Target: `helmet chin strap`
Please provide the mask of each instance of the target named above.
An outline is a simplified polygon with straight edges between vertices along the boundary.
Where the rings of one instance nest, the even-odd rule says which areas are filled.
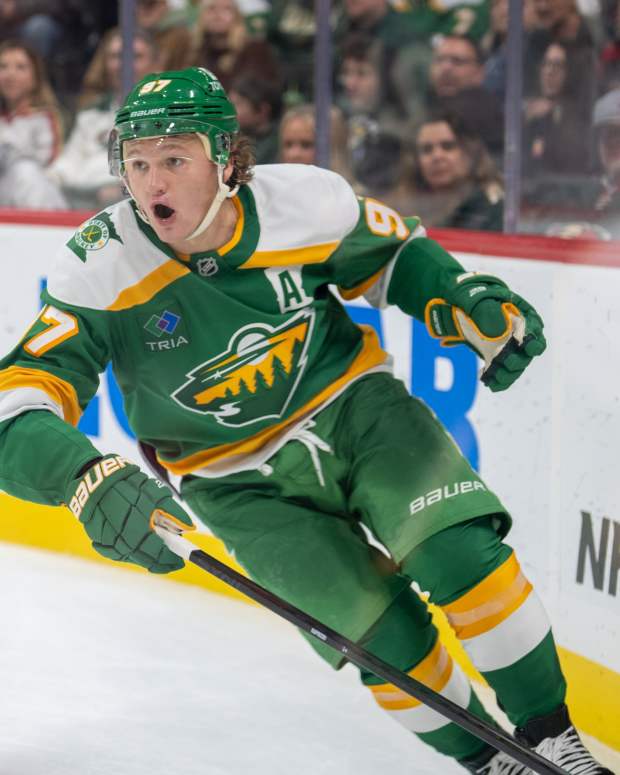
[[[239,189],[238,185],[231,189],[224,181],[223,177],[225,165],[213,161],[217,168],[217,172],[218,190],[212,202],[202,220],[198,225],[185,239],[192,240],[201,235],[211,224],[215,218],[225,200],[234,197]],[[137,211],[140,218],[149,225],[151,225],[147,214],[143,211],[129,186],[127,177],[123,176],[124,185],[137,206]],[[207,137],[200,133],[196,133],[201,141],[208,159],[212,161],[210,145]]]
[[[192,240],[201,235],[211,224],[215,218],[225,200],[234,197],[240,187],[237,185],[232,189],[223,181],[224,165],[220,163],[215,162],[217,169],[218,190],[213,200],[201,222],[185,239]],[[208,159],[212,161],[210,145],[208,139],[205,135],[198,133]]]

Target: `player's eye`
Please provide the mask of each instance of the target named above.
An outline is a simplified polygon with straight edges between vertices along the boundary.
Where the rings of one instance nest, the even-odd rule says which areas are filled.
[[[166,165],[171,169],[178,169],[184,165],[185,159],[180,157],[169,157],[166,161]]]
[[[126,166],[135,172],[144,172],[148,169],[148,165],[145,161],[138,159],[131,159],[126,161]]]

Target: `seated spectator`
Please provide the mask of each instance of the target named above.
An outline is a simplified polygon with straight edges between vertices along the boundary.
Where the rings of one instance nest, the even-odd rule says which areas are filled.
[[[282,109],[281,89],[277,85],[246,74],[234,81],[228,92],[229,96],[236,108],[241,132],[251,141],[254,148],[257,164],[276,163],[278,154],[278,124]]]
[[[503,191],[499,174],[495,165],[480,138],[458,117],[447,114],[439,114],[429,118],[417,128],[414,139],[414,152],[415,212],[427,226],[497,231],[502,230],[503,210]]]
[[[315,5],[314,0],[270,0],[270,9],[265,18],[265,37],[273,47],[277,55],[282,75],[284,90],[284,100],[287,105],[298,104],[313,98],[314,50],[316,34]],[[253,35],[257,32],[255,23],[250,23]]]
[[[201,11],[198,22],[198,36],[197,43],[191,55],[191,64],[207,68],[217,76],[226,90],[229,90],[233,81],[247,75],[273,85],[281,91],[281,76],[278,62],[270,44],[263,40],[252,39],[249,35],[243,17],[235,0],[202,0]]]
[[[524,101],[524,125],[523,148],[524,172],[529,175],[549,173],[585,173],[589,167],[589,123],[583,120],[582,111],[576,103],[571,90],[575,75],[570,72],[571,63],[566,48],[561,44],[552,42],[547,49],[540,66],[538,94]]]
[[[599,65],[600,73],[599,78],[602,94],[620,87],[620,0],[604,0],[601,4],[601,14],[606,40],[605,44],[599,56]]]
[[[387,0],[344,0],[342,17],[339,21],[336,32],[338,42],[351,33],[362,33],[379,38],[387,48],[396,48],[410,44],[414,41],[426,41],[435,36],[450,35],[467,35],[476,40],[480,39],[488,29],[488,15],[486,4],[477,2],[436,3],[431,0],[422,0],[416,3],[394,2]]]
[[[553,41],[563,45],[574,68],[575,77],[571,85],[575,103],[582,106],[585,119],[590,116],[596,90],[595,48],[593,38],[585,19],[581,16],[575,0],[533,0],[535,16],[533,28],[528,31],[524,37],[524,94],[529,97],[537,91],[540,65],[547,49]]]
[[[46,78],[43,63],[38,54],[25,43],[10,40],[0,44],[0,141],[12,145],[24,156],[31,158],[43,167],[51,163],[60,150],[62,137],[60,114],[54,95]]]
[[[383,130],[400,135],[405,129],[406,112],[392,84],[388,67],[384,61],[385,51],[380,42],[365,36],[353,35],[344,41],[341,50],[338,79],[340,88],[340,96],[338,102],[348,120],[355,119],[364,119],[377,125]]]
[[[349,141],[354,188],[358,194],[377,198],[404,215],[414,214],[415,206],[415,191],[413,185],[412,163],[411,154],[400,137],[381,130],[376,126],[367,125],[365,133],[359,125]]]
[[[136,23],[139,28],[150,33],[157,43],[160,66],[162,70],[177,70],[188,66],[192,40],[192,34],[189,28],[176,14],[172,13],[168,0],[136,0]]]
[[[480,47],[471,39],[464,36],[451,35],[444,38],[435,45],[429,76],[429,90],[427,100],[427,110],[434,113],[439,111],[452,113],[462,118],[481,139],[492,154],[499,158],[503,150],[503,139],[504,127],[502,103],[497,97],[482,86],[484,75],[484,68]]]
[[[64,33],[62,24],[65,7],[63,0],[0,0],[0,40],[17,39],[29,45],[44,59],[48,59]]]
[[[597,151],[602,171],[598,177],[579,177],[543,178],[525,187],[524,198],[526,223],[533,230],[561,236],[588,233],[602,239],[620,239],[620,87],[607,93],[595,103],[593,119]]]
[[[62,187],[64,194],[73,208],[99,209],[122,198],[123,193],[117,178],[110,175],[108,168],[108,137],[114,122],[114,114],[122,102],[121,64],[122,52],[122,37],[119,29],[113,29],[105,36],[101,51],[103,70],[101,83],[106,89],[98,94],[99,101],[93,106],[78,112],[74,126],[63,151],[56,161],[48,170],[50,180]],[[136,81],[150,73],[159,70],[157,46],[149,33],[137,30],[134,40],[134,64]]]
[[[160,70],[169,69],[181,69],[185,67],[190,57],[191,45],[191,34],[185,27],[172,27],[169,32],[165,25],[165,13],[167,13],[167,0],[164,0],[164,5],[142,5],[139,1],[136,7],[136,20],[147,20],[149,27],[142,27],[139,23],[137,28],[144,39],[152,40],[158,51],[158,66]],[[107,31],[99,43],[84,76],[78,100],[78,108],[83,109],[101,104],[115,87],[110,86],[108,64],[110,38],[122,37],[120,30],[115,27]],[[140,70],[140,65],[136,63],[136,71]]]
[[[279,135],[279,160],[285,163],[316,164],[316,132],[315,109],[312,104],[302,104],[287,110],[281,120]],[[330,169],[342,175],[348,180],[352,180],[347,147],[347,126],[342,114],[338,108],[332,107],[330,114]]]
[[[485,71],[483,87],[504,100],[507,73],[506,48],[508,29],[508,12],[509,0],[491,0],[490,11],[490,28],[481,42],[481,48],[484,54],[484,67]],[[534,27],[535,23],[534,0],[523,0],[523,26],[525,33]]]
[[[31,158],[25,157],[12,145],[0,142],[0,207],[45,210],[65,209],[68,205],[57,186],[46,178],[45,174],[40,165]]]

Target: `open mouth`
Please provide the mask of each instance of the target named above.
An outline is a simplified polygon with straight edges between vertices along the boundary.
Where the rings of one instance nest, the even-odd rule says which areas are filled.
[[[153,210],[157,218],[162,220],[166,220],[170,218],[175,212],[175,210],[164,204],[159,203],[154,206]]]

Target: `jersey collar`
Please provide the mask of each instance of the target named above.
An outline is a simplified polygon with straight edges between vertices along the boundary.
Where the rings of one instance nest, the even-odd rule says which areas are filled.
[[[259,239],[260,229],[254,197],[248,185],[242,185],[238,193],[232,200],[238,214],[238,218],[234,233],[229,241],[217,250],[187,254],[177,254],[172,247],[159,239],[153,228],[140,217],[137,212],[137,206],[132,199],[131,203],[135,218],[139,228],[156,247],[171,258],[193,268],[199,260],[206,257],[219,258],[230,268],[234,269],[246,262],[255,251]]]

